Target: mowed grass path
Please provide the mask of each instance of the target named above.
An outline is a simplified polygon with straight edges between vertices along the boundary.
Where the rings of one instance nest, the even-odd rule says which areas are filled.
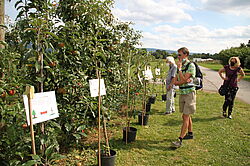
[[[184,140],[182,148],[176,149],[172,149],[170,146],[171,141],[174,141],[179,136],[181,124],[181,115],[178,111],[178,94],[176,100],[176,113],[169,115],[163,115],[165,108],[165,102],[160,101],[160,94],[158,95],[158,99],[155,104],[152,105],[148,126],[144,127],[137,125],[137,119],[133,119],[132,125],[138,129],[136,141],[126,145],[122,140],[122,127],[116,127],[117,132],[110,141],[111,147],[117,151],[116,165],[121,166],[152,166],[156,165],[160,166],[175,165],[227,165],[231,166],[240,165],[250,165],[250,109],[249,105],[236,100],[232,120],[223,118],[221,115],[221,108],[224,98],[215,93],[207,93],[198,91],[197,98],[197,111],[193,118],[193,124],[195,139],[193,140]]]

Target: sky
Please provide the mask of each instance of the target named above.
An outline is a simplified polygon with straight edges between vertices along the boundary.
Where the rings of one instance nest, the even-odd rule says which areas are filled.
[[[201,53],[219,53],[221,50],[233,47],[238,47],[242,43],[247,44],[250,39],[250,0],[116,0],[112,12],[114,16],[123,21],[133,22],[133,28],[141,32],[143,36],[141,40],[142,45],[138,47],[172,50],[176,50],[181,47],[187,47],[190,52]],[[13,6],[14,2],[6,2],[6,14],[10,16],[13,20],[17,13]]]

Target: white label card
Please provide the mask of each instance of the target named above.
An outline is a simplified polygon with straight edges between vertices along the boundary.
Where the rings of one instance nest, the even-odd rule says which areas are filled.
[[[156,68],[155,70],[155,74],[158,75],[160,75],[160,68]]]
[[[91,97],[96,97],[98,96],[99,84],[99,79],[91,79],[93,80],[89,80],[90,89]],[[102,95],[106,95],[106,91],[104,81],[102,78],[100,81],[100,93],[101,97]]]
[[[149,80],[153,79],[153,75],[151,70],[145,70],[147,71],[143,71],[143,72],[145,79],[145,80]]]
[[[50,92],[35,93],[33,99],[31,99],[32,117],[32,123],[34,124],[39,123],[52,119],[59,117],[59,115],[56,100],[55,91],[48,91]],[[28,98],[27,95],[23,95],[24,104],[25,108],[27,121],[28,125],[30,125],[29,112]]]

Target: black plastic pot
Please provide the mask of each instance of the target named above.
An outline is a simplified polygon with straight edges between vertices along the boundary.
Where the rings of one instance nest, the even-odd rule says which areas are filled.
[[[101,166],[114,166],[115,165],[116,151],[115,151],[111,149],[110,152],[111,155],[110,156],[106,156],[101,152],[102,153],[101,156]],[[98,155],[98,151],[97,153],[97,158],[99,164]]]
[[[155,104],[156,96],[150,96],[148,100],[148,103]]]
[[[167,96],[168,95],[164,94],[162,96],[162,101],[166,101]]]
[[[143,125],[147,125],[148,123],[149,115],[147,112],[145,115],[144,113],[143,120]],[[141,126],[142,124],[142,113],[139,113],[138,116],[138,121]]]
[[[131,142],[135,141],[136,137],[137,129],[133,127],[129,127],[127,138],[127,141],[128,143]],[[126,128],[128,127],[124,127],[123,130],[123,141],[125,141],[126,143]]]
[[[151,108],[151,103],[147,103],[146,106],[146,112],[150,112]]]

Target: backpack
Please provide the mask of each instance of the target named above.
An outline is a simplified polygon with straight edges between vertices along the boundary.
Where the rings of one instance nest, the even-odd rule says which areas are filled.
[[[185,66],[187,67],[183,70],[181,71],[187,71],[190,64],[192,63],[194,64],[196,69],[195,78],[193,81],[195,85],[195,89],[198,90],[203,88],[203,75],[198,65],[196,65],[198,64],[194,62],[190,62]]]

